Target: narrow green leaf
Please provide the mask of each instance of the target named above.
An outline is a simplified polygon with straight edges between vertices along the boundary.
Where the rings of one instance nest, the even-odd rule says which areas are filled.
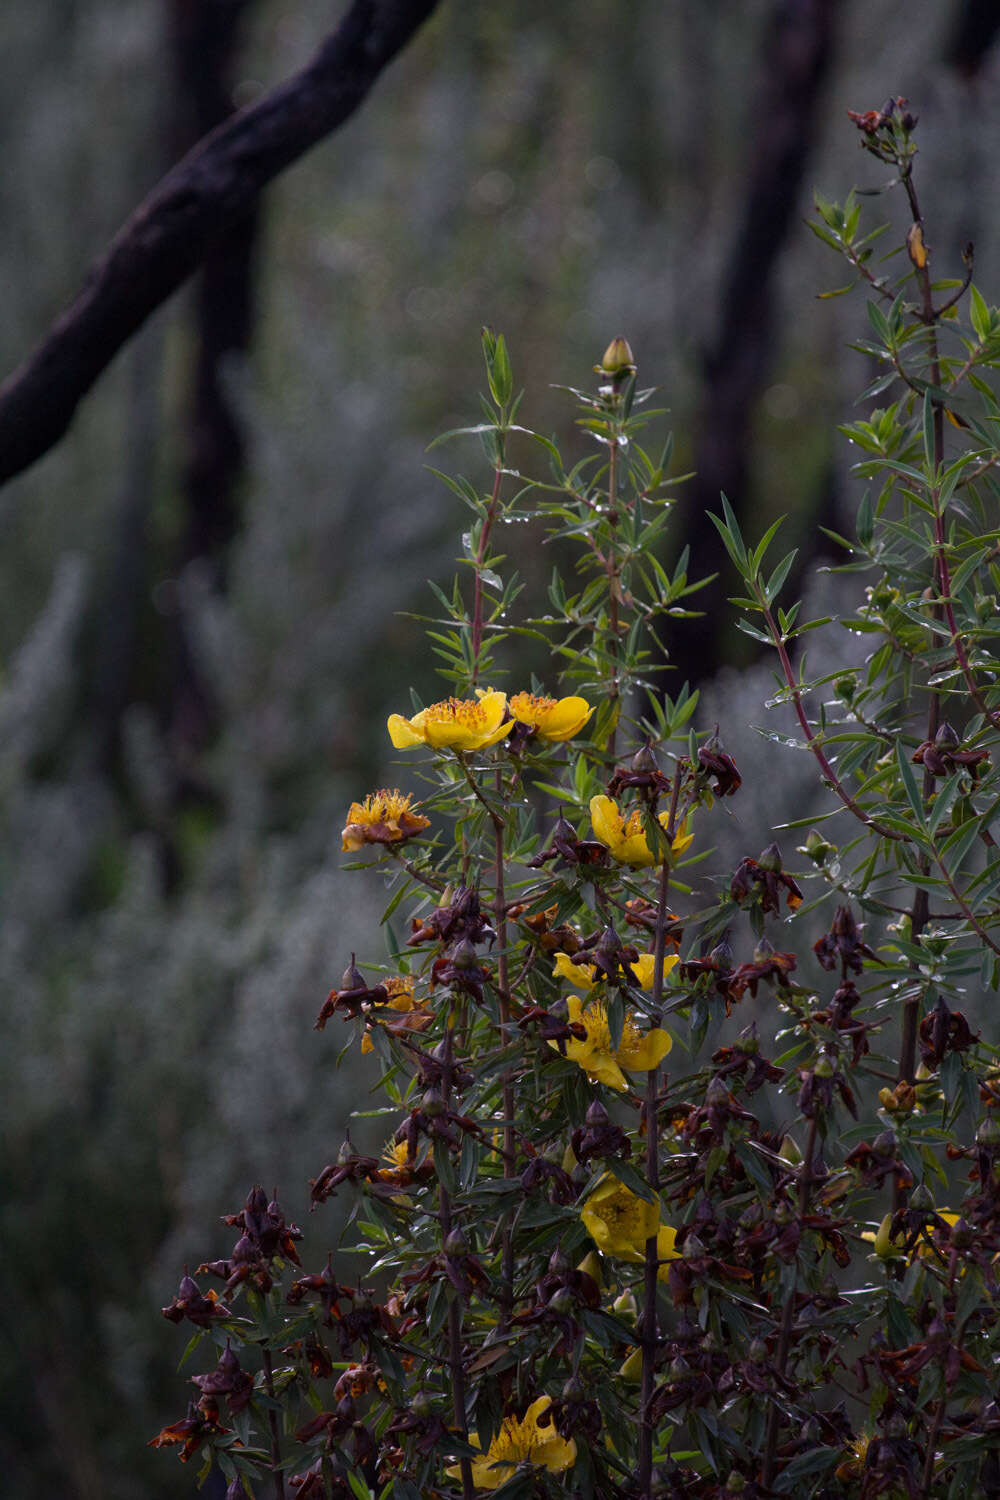
[[[898,772],[908,801],[915,817],[922,828],[925,818],[923,804],[909,760],[906,749],[901,738],[897,738],[895,747]]]
[[[937,466],[935,435],[934,408],[929,391],[924,394],[922,417],[922,424],[925,459],[928,473],[935,474]]]

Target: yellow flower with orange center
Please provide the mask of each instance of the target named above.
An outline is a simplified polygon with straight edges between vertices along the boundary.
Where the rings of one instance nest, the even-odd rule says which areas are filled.
[[[612,799],[604,794],[591,798],[590,809],[593,829],[597,839],[608,847],[613,857],[620,862],[634,866],[649,866],[660,863],[660,857],[651,854],[642,823],[641,811],[635,810],[626,818]],[[671,846],[672,856],[681,853],[693,841],[693,835],[687,832],[687,819],[675,833]],[[659,813],[657,820],[665,833],[668,827],[669,813]]]
[[[584,698],[577,696],[569,696],[557,700],[549,697],[535,695],[528,692],[519,692],[509,699],[509,708],[517,721],[534,729],[542,738],[556,742],[565,741],[576,735],[588,722],[594,711]]]
[[[474,700],[447,699],[424,708],[409,719],[397,714],[391,715],[386,723],[393,746],[397,749],[406,749],[425,744],[435,749],[449,749],[459,751],[475,751],[496,743],[510,732],[514,721],[504,722],[507,700],[504,692],[486,692]]]
[[[362,803],[352,802],[342,834],[342,850],[355,851],[368,844],[389,844],[405,841],[430,826],[430,819],[412,811],[412,796],[401,793],[398,789],[381,789],[368,795]]]
[[[611,1173],[607,1173],[588,1197],[581,1211],[581,1219],[600,1251],[610,1257],[635,1263],[644,1263],[647,1240],[656,1235],[658,1260],[665,1262],[680,1257],[675,1247],[676,1234],[672,1227],[661,1224],[659,1206],[634,1194]],[[661,1279],[665,1279],[665,1270],[662,1266],[658,1274]]]
[[[653,1069],[672,1048],[672,1038],[659,1026],[641,1033],[631,1012],[626,1013],[621,1037],[617,1047],[613,1048],[605,1003],[597,1001],[585,1005],[579,996],[569,995],[567,1001],[570,1022],[582,1024],[586,1032],[586,1039],[573,1038],[561,1044],[551,1040],[549,1045],[557,1049],[564,1047],[566,1057],[580,1066],[592,1081],[597,1081],[620,1091],[628,1087],[622,1068],[635,1073]]]
[[[543,1396],[536,1399],[521,1417],[506,1417],[484,1454],[476,1434],[470,1434],[470,1445],[480,1450],[480,1455],[471,1460],[472,1480],[477,1490],[497,1490],[513,1477],[518,1466],[525,1464],[556,1474],[564,1472],[574,1464],[576,1457],[575,1440],[560,1437],[551,1419],[544,1421],[551,1408],[551,1397]],[[455,1464],[446,1471],[453,1478],[461,1478],[461,1465]]]
[[[554,971],[556,975],[586,990],[592,989],[600,981],[595,977],[596,967],[584,958],[584,962],[575,962],[571,956],[562,951],[556,951],[555,956]],[[639,987],[645,990],[652,990],[656,955],[647,952],[641,955],[627,966],[635,976]],[[665,977],[679,963],[678,955],[665,956],[663,970]]]

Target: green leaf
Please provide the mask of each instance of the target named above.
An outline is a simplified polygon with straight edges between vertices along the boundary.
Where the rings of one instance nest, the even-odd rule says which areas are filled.
[[[779,563],[775,568],[765,587],[765,594],[769,603],[773,601],[781,589],[796,558],[798,549],[792,549]]]
[[[856,519],[856,533],[858,540],[862,547],[866,548],[870,546],[874,532],[874,509],[870,491],[866,490],[859,506]]]
[[[806,1495],[812,1489],[800,1488],[804,1481],[829,1473],[844,1459],[844,1449],[840,1447],[811,1449],[791,1459],[774,1482],[773,1488],[776,1493]]]
[[[974,284],[970,288],[970,302],[969,307],[970,321],[980,343],[984,342],[990,330],[991,320],[988,305]]]
[[[729,554],[738,570],[746,577],[749,571],[747,554],[737,519],[725,495],[721,493],[720,498],[723,506],[724,520],[721,520],[710,511],[709,517],[718,530]]]
[[[966,856],[978,838],[980,830],[980,819],[973,819],[953,832],[941,847],[938,854],[952,878],[960,868]]]
[[[905,747],[901,738],[897,738],[895,744],[897,768],[906,796],[914,815],[921,827],[924,825],[925,816],[922,800],[913,773]]]
[[[922,417],[922,424],[925,459],[928,473],[935,474],[937,467],[937,462],[935,432],[934,407],[929,391],[924,394]]]
[[[512,372],[504,338],[501,334],[496,340],[492,358],[489,362],[489,381],[491,393],[497,405],[502,408],[506,407],[511,398],[513,385]]]

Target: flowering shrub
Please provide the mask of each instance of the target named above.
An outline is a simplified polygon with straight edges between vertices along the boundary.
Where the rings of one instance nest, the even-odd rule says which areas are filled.
[[[829,624],[778,602],[795,554],[765,564],[778,525],[750,546],[724,497],[715,524],[740,578],[740,627],[773,653],[796,734],[768,730],[781,753],[811,755],[830,802],[786,869],[796,808],[772,845],[726,872],[711,866],[712,821],[747,791],[718,726],[698,726],[696,693],[663,691],[668,629],[681,628],[697,590],[682,552],[671,573],[659,553],[672,508],[669,442],[658,456],[646,444],[653,413],[626,340],[615,339],[596,368],[597,389],[572,391],[596,450],[568,468],[551,442],[521,425],[504,340],[483,335],[489,395],[477,435],[491,466],[490,485],[447,479],[473,518],[463,539],[465,578],[438,600],[427,634],[455,696],[388,718],[392,746],[420,753],[421,803],[393,789],[371,792],[347,814],[343,848],[393,872],[386,963],[349,967],[316,1018],[377,1058],[390,1138],[380,1157],[345,1144],[310,1183],[313,1209],[340,1193],[352,1201],[350,1244],[301,1270],[298,1229],[258,1186],[227,1222],[238,1235],[229,1256],[187,1274],[164,1316],[195,1325],[190,1351],[210,1354],[186,1415],[152,1440],[222,1470],[229,1500],[248,1495],[466,1500],[487,1489],[508,1497],[1000,1496],[1000,1409],[996,1406],[1000,1232],[1000,1067],[961,1009],[970,984],[1000,979],[1000,860],[992,828],[1000,793],[992,758],[1000,722],[996,657],[998,405],[988,375],[1000,359],[1000,316],[972,285],[971,251],[961,282],[933,281],[913,180],[915,122],[901,99],[855,119],[864,147],[893,168],[909,209],[903,276],[874,259],[879,230],[862,234],[858,202],[821,205],[817,233],[844,256],[869,294],[876,395],[891,388],[894,402],[848,427],[868,482],[841,571],[868,584],[841,624],[871,645],[865,665],[809,680],[799,639]],[[572,583],[554,570],[545,614],[513,613],[520,589],[495,548],[499,521],[529,516],[577,553]],[[564,679],[502,691],[504,647],[519,632],[547,641]],[[551,475],[528,482],[507,457],[514,444],[547,454]]]

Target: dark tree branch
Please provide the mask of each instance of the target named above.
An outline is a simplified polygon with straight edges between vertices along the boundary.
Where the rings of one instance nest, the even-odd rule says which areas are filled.
[[[355,0],[347,15],[305,68],[213,131],[173,168],[131,216],[89,274],[82,292],[28,359],[0,387],[0,484],[20,473],[49,450],[67,430],[80,400],[135,331],[199,266],[219,238],[248,215],[265,185],[341,124],[360,106],[381,72],[435,8],[438,0]]]

